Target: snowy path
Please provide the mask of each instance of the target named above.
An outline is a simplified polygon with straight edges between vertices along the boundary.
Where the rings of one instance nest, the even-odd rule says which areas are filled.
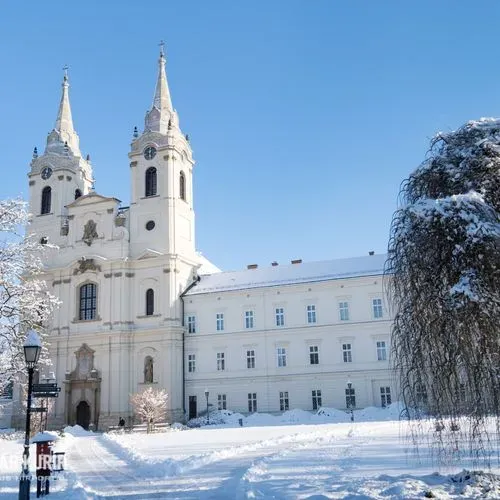
[[[322,499],[393,500],[422,498],[430,492],[439,499],[471,498],[500,498],[500,470],[497,462],[492,470],[497,476],[485,474],[453,476],[472,465],[465,455],[452,454],[449,458],[457,459],[438,475],[428,453],[430,448],[423,447],[418,458],[408,454],[404,422],[355,422],[334,424],[207,428],[155,434],[67,434],[60,444],[66,451],[66,473],[55,484],[50,497],[56,500],[89,500],[109,498],[128,500],[145,499],[241,500],[246,499]],[[14,441],[0,441],[0,500],[17,498],[17,478],[2,477],[2,473],[17,474],[22,447],[22,439]],[[12,456],[12,461],[2,460]]]
[[[252,484],[256,476],[255,469],[261,469],[266,459],[270,463],[295,451],[299,454],[308,449],[314,455],[320,441],[324,443],[325,449],[329,449],[327,461],[337,460],[340,464],[338,470],[345,470],[352,454],[353,444],[344,442],[346,438],[341,439],[339,443],[338,431],[325,432],[313,429],[288,435],[234,446],[216,448],[200,455],[194,455],[174,461],[168,459],[163,461],[140,461],[114,442],[99,435],[75,438],[73,445],[67,452],[67,468],[77,474],[77,481],[92,498],[114,497],[127,499],[144,498],[243,499],[252,494]],[[356,441],[355,447],[359,446],[360,442]]]

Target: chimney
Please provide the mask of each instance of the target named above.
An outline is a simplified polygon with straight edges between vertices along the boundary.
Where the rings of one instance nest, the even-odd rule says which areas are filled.
[[[296,260],[291,260],[291,264],[298,264],[302,263],[302,259],[294,259]]]
[[[273,261],[271,264],[271,266],[275,267],[278,266],[278,262],[277,261]]]
[[[258,265],[256,264],[249,264],[248,266],[247,264],[247,269],[249,270],[253,269],[257,269],[258,267]]]
[[[369,255],[372,256],[376,253],[373,251],[369,251]]]

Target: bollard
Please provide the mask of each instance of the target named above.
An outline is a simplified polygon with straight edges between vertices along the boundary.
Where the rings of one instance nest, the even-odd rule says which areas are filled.
[[[240,427],[243,427],[243,419],[241,418],[240,417],[239,422]]]

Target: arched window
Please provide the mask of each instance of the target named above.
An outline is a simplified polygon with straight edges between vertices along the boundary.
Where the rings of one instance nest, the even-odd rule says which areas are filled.
[[[180,174],[179,181],[179,185],[180,197],[182,200],[186,200],[186,181],[184,172],[181,171]]]
[[[92,320],[96,319],[97,315],[97,288],[96,284],[92,283],[88,283],[81,286],[79,292],[79,320]]]
[[[42,191],[41,210],[41,214],[49,214],[51,211],[51,187],[47,186],[45,187],[44,187]]]
[[[155,196],[157,193],[157,171],[155,167],[151,167],[146,170],[145,177],[145,197],[151,196]]]
[[[154,314],[154,290],[150,288],[146,292],[146,316],[150,316]]]
[[[144,366],[144,383],[153,383],[153,359],[150,355],[145,357]]]
[[[75,200],[82,196],[82,193],[80,189],[76,189],[74,194],[74,198]]]

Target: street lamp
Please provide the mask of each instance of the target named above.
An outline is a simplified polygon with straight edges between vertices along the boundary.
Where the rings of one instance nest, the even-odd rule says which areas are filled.
[[[352,398],[353,398],[352,393],[353,392],[352,385],[351,381],[348,378],[347,384],[346,395],[347,409],[350,410],[350,418],[352,423],[354,420],[353,408],[354,406]]]
[[[33,330],[29,330],[24,345],[24,351],[25,359],[28,370],[28,388],[27,403],[26,418],[25,441],[24,445],[22,470],[20,478],[19,491],[19,500],[25,500],[30,498],[30,485],[31,477],[29,471],[29,446],[31,406],[32,400],[32,395],[33,377],[34,369],[38,361],[42,347],[40,338],[37,332]]]
[[[207,409],[207,425],[209,425],[209,401],[208,403],[209,397],[209,393],[208,389],[205,389],[204,393],[205,393]]]

